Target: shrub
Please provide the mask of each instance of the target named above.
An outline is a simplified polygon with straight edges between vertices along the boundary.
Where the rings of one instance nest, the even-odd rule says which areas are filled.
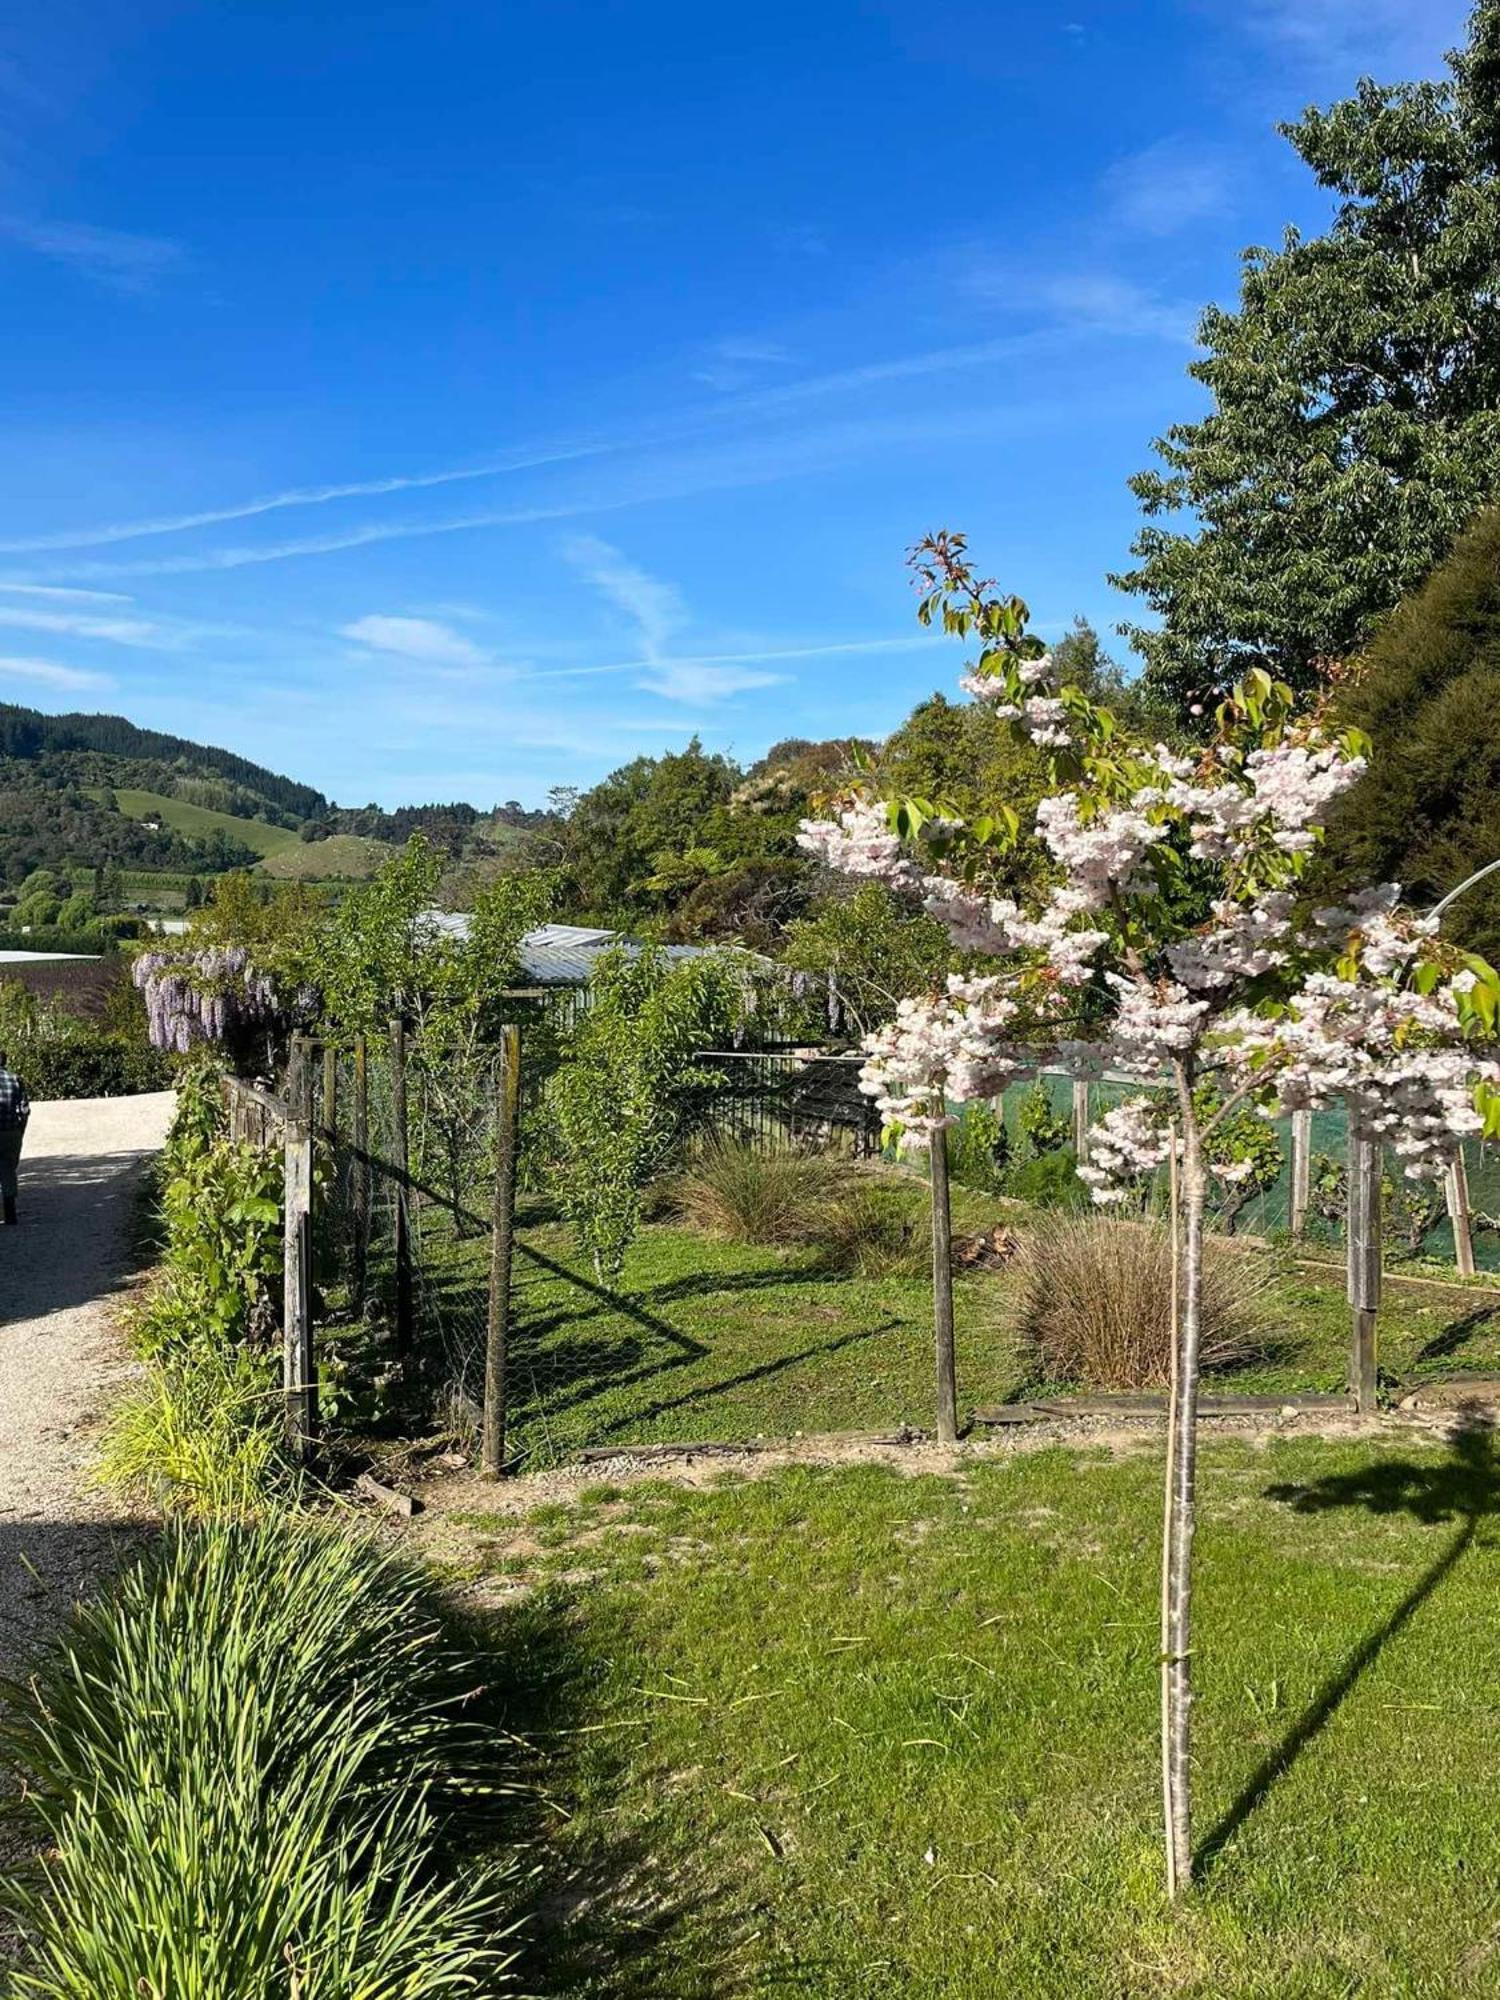
[[[1018,1331],[1042,1380],[1076,1382],[1102,1391],[1162,1388],[1171,1380],[1171,1237],[1162,1224],[1111,1220],[1092,1214],[1051,1218],[1036,1227],[1022,1251]],[[1223,1369],[1243,1363],[1266,1350],[1253,1308],[1264,1278],[1245,1255],[1209,1244],[1205,1255],[1202,1350],[1204,1367]]]
[[[1076,1156],[1070,1146],[1061,1150],[1043,1153],[1025,1161],[1010,1170],[1005,1177],[1004,1192],[1012,1198],[1043,1209],[1081,1210],[1089,1205],[1088,1189],[1078,1178]]]
[[[929,1203],[921,1182],[863,1177],[841,1194],[823,1203],[812,1219],[812,1231],[831,1268],[859,1277],[916,1276],[930,1269],[932,1253]]]
[[[977,1101],[967,1105],[948,1133],[949,1172],[954,1184],[983,1192],[998,1193],[1007,1185],[1010,1152],[1008,1131],[1002,1114],[987,1102]]]
[[[150,1047],[143,1033],[133,1033],[127,1028],[85,1019],[61,1006],[56,996],[42,1000],[16,979],[0,982],[0,1039],[35,1101],[126,1095],[166,1087],[171,1072],[164,1058]]]
[[[519,1878],[514,1864],[482,1877],[457,1862],[461,1807],[499,1791],[494,1734],[471,1717],[479,1670],[450,1649],[421,1579],[362,1539],[280,1519],[171,1529],[107,1596],[85,1607],[27,1691],[16,1690],[6,1735],[25,1787],[23,1809],[48,1852],[37,1883],[13,1889],[25,1957],[12,1989],[35,2000],[136,2000],[143,1994],[182,2000],[431,2000],[506,1989],[505,1905]]]
[[[848,1180],[848,1171],[836,1163],[785,1147],[766,1150],[719,1139],[706,1145],[688,1170],[668,1185],[667,1211],[673,1218],[712,1237],[752,1244],[790,1246],[806,1242],[816,1222],[816,1209]]]

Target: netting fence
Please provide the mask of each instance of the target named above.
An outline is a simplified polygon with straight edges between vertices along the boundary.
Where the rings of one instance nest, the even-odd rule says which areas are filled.
[[[755,1341],[753,1293],[786,1280],[774,1272],[718,1272],[713,1246],[685,1231],[658,1245],[645,1289],[601,1280],[561,1224],[566,1192],[544,1118],[544,1089],[577,1009],[574,995],[532,1006],[515,1039],[514,1149],[505,1148],[506,1071],[500,1050],[479,1040],[432,1059],[399,1029],[354,1048],[299,1047],[282,1097],[240,1084],[233,1100],[239,1136],[286,1148],[288,1204],[286,1382],[306,1396],[297,1421],[315,1421],[342,1432],[445,1437],[477,1452],[496,1399],[495,1356],[501,1354],[507,1462],[536,1465],[609,1444],[628,1405],[630,1425],[652,1427],[701,1392],[690,1387],[710,1360],[697,1312],[679,1306],[721,1293],[748,1301],[735,1337]],[[697,1133],[762,1148],[790,1147],[870,1162],[882,1153],[877,1114],[858,1086],[860,1059],[840,1050],[773,1047],[702,1051],[701,1064],[719,1079],[694,1112]],[[1247,1239],[1297,1235],[1333,1266],[1344,1256],[1349,1140],[1346,1117],[1333,1109],[1301,1121],[1275,1120],[1252,1187],[1219,1184],[1210,1225]],[[964,1107],[948,1145],[953,1182],[1001,1195],[1023,1184],[1010,1169],[1044,1152],[1058,1186],[1078,1197],[1072,1157],[1094,1119],[1140,1086],[1120,1079],[1085,1086],[1042,1072],[988,1107]],[[1432,1257],[1460,1268],[1472,1214],[1472,1269],[1500,1270],[1500,1152],[1470,1143],[1456,1214],[1453,1182],[1410,1191],[1391,1160],[1383,1172],[1386,1257]],[[802,1351],[767,1320],[766,1357],[749,1375],[772,1378]],[[1126,1213],[1166,1209],[1164,1183]],[[809,1295],[799,1308],[806,1321],[834,1311]]]

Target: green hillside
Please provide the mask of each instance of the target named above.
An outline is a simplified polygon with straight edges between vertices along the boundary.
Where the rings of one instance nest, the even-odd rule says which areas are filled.
[[[113,794],[121,812],[128,818],[139,821],[153,819],[191,839],[205,840],[217,832],[241,843],[264,858],[299,842],[297,831],[207,808],[148,790],[118,787]],[[102,800],[109,795],[104,788],[89,787],[89,796]]]
[[[293,834],[261,863],[261,872],[276,879],[308,882],[366,880],[395,852],[391,844],[375,839],[345,834],[305,843]],[[278,829],[261,829],[272,833]]]

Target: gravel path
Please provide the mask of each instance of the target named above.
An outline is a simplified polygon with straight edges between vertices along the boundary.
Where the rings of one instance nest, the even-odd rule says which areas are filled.
[[[33,1111],[22,1161],[18,1227],[0,1230],[0,1673],[14,1673],[33,1643],[64,1615],[79,1586],[109,1555],[122,1517],[106,1496],[87,1487],[86,1474],[97,1420],[112,1391],[130,1371],[113,1324],[118,1289],[127,1272],[135,1190],[146,1158],[161,1145],[172,1108],[170,1092],[133,1097],[38,1104]]]

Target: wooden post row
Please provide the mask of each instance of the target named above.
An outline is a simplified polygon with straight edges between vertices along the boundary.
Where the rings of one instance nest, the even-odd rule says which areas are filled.
[[[952,1443],[957,1439],[956,1373],[951,1241],[951,1212],[947,1128],[940,1123],[931,1134],[929,1146],[931,1181],[932,1237],[936,1376],[936,1434],[939,1442]]]
[[[396,1180],[395,1237],[395,1330],[397,1351],[403,1355],[411,1352],[414,1318],[410,1223],[409,1144],[406,1061],[406,1035],[404,1021],[397,1019],[391,1028],[393,1151]]]
[[[506,1374],[510,1329],[513,1246],[520,1084],[520,1029],[510,1023],[501,1029],[501,1054],[496,1078],[495,1117],[496,1154],[483,1414],[482,1473],[486,1479],[499,1479],[504,1466],[507,1406]]]
[[[284,1131],[284,1272],[283,1361],[284,1417],[287,1441],[296,1456],[305,1458],[317,1428],[317,1391],[313,1342],[311,1237],[313,1176],[313,1117],[312,1080],[306,1049],[295,1044],[287,1083],[287,1114]]]
[[[1381,1290],[1381,1186],[1382,1156],[1379,1141],[1362,1134],[1351,1124],[1348,1137],[1347,1294],[1351,1312],[1351,1385],[1357,1411],[1370,1414],[1376,1408],[1376,1322]]]
[[[371,1214],[371,1182],[368,1153],[368,1054],[366,1039],[361,1035],[355,1044],[353,1062],[351,1197],[353,1233],[353,1301],[356,1314],[363,1312],[366,1296]]]

